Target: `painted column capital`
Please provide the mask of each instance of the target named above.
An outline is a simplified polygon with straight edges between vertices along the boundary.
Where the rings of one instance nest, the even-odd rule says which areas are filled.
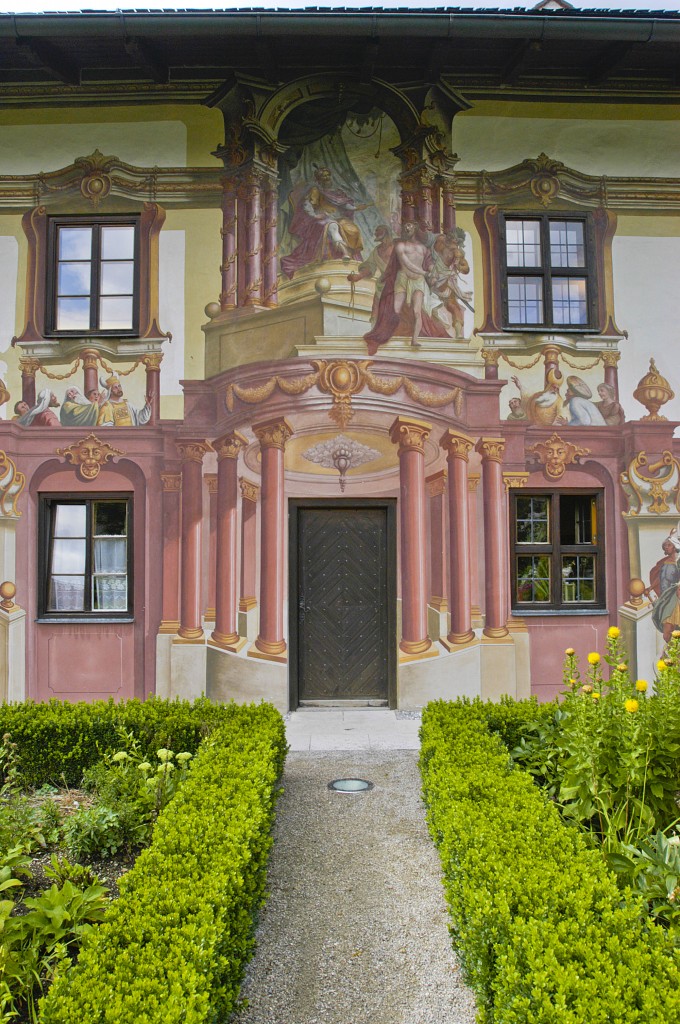
[[[19,359],[19,368],[22,374],[26,376],[35,376],[36,372],[40,369],[40,362],[37,358],[30,356],[21,356]]]
[[[460,458],[467,462],[469,459],[469,454],[475,445],[475,441],[459,431],[448,429],[440,440],[441,447],[447,452],[447,456],[451,458]]]
[[[601,352],[602,361],[605,367],[617,367],[621,356],[619,351],[606,350]]]
[[[256,484],[242,477],[238,479],[243,500],[245,500],[257,503],[260,492],[260,487]]]
[[[424,454],[425,441],[429,438],[432,428],[431,424],[421,420],[404,417],[397,417],[390,428],[390,438],[393,443],[399,445],[399,456],[408,451],[417,451]]]
[[[161,472],[160,476],[162,481],[164,491],[170,491],[181,492],[181,473]]]
[[[211,444],[206,440],[182,440],[175,442],[179,455],[183,462],[194,462],[201,464],[205,455],[212,450]]]
[[[148,354],[142,357],[142,362],[143,364],[149,372],[160,372],[161,364],[163,360],[163,352],[157,352]]]
[[[261,448],[276,448],[284,450],[287,442],[294,433],[294,430],[290,423],[284,418],[279,418],[266,421],[258,424],[254,424],[252,428],[260,444]]]
[[[447,489],[447,480],[448,474],[446,469],[442,469],[431,475],[426,478],[426,484],[428,497],[433,498],[445,493]]]
[[[497,367],[501,357],[501,353],[500,349],[486,347],[481,349],[481,356],[487,366],[491,365]]]
[[[509,471],[507,472],[503,472],[503,482],[507,492],[508,492],[513,488],[521,488],[525,486],[529,478],[529,472],[515,472]]]
[[[481,437],[475,446],[475,450],[481,455],[483,462],[496,462],[501,464],[505,447],[505,438]]]
[[[218,463],[225,459],[237,459],[241,450],[247,447],[248,441],[243,435],[238,432],[223,435],[217,439],[211,444],[217,455]]]
[[[214,473],[204,474],[204,479],[206,483],[208,492],[210,495],[217,494],[218,486],[218,475]]]

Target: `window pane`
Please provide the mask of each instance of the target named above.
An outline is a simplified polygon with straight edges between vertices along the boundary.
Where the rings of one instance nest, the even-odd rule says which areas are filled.
[[[569,495],[565,494],[560,496],[560,535],[561,543],[565,545],[588,544],[593,543],[593,523],[595,515],[595,506],[594,499],[589,495]]]
[[[550,557],[541,555],[532,555],[530,556],[518,556],[516,562],[517,589],[516,598],[518,603],[539,602],[550,602],[551,592]]]
[[[550,221],[550,230],[551,266],[556,267],[585,267],[584,224],[579,222]]]
[[[59,574],[82,574],[85,570],[86,546],[85,539],[55,539],[53,545],[51,572]]]
[[[550,543],[549,520],[550,498],[532,497],[530,498],[518,498],[516,506],[517,524],[517,543]]]
[[[90,298],[79,299],[67,298],[58,298],[57,303],[57,312],[56,329],[61,330],[88,330],[90,326]]]
[[[553,323],[560,324],[587,325],[587,305],[586,282],[585,278],[552,278],[553,300]]]
[[[95,572],[125,573],[127,568],[127,542],[125,538],[106,538],[94,540],[94,564]]]
[[[131,297],[104,297],[100,299],[99,314],[99,329],[131,329],[133,325],[133,301]]]
[[[101,293],[107,295],[133,295],[133,282],[134,266],[133,262],[119,262],[117,263],[102,263],[101,270]]]
[[[127,578],[118,576],[96,576],[94,580],[93,597],[93,610],[98,611],[108,610],[115,611],[125,611],[127,607]]]
[[[510,323],[521,324],[542,324],[544,320],[543,308],[542,279],[530,277],[513,277],[508,277],[508,317]]]
[[[105,502],[95,502],[94,507],[94,536],[124,536],[127,532],[127,503],[123,501],[107,501]]]
[[[540,221],[521,221],[507,220],[506,225],[506,258],[508,267],[541,267],[541,260]]]
[[[134,226],[104,226],[101,230],[101,256],[102,260],[121,259],[132,259],[134,255]]]
[[[55,506],[53,513],[54,537],[86,537],[86,506],[75,504],[63,504]]]
[[[58,231],[58,260],[90,260],[92,248],[92,227],[60,227]]]
[[[595,601],[595,555],[570,555],[562,557],[562,600],[566,603]]]
[[[51,580],[48,602],[48,611],[74,612],[84,612],[84,577],[72,576],[60,577],[55,575]]]
[[[71,296],[82,295],[90,295],[91,271],[91,263],[82,263],[65,262],[58,265],[58,294]]]

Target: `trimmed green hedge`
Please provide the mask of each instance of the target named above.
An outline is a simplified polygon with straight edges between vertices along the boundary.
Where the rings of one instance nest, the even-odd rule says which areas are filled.
[[[195,753],[202,738],[233,713],[230,705],[217,705],[202,697],[193,703],[179,700],[171,701],[151,697],[145,701],[133,700],[117,703],[112,700],[73,704],[55,700],[42,704],[31,703],[0,705],[0,735],[10,733],[19,750],[21,778],[26,786],[39,786],[45,783],[79,785],[84,771],[102,758],[105,753],[120,749],[121,741],[118,732],[121,728],[133,733],[140,742],[144,753],[155,760],[155,751],[163,746],[178,752],[184,750]]]
[[[620,892],[597,852],[587,848],[579,833],[563,824],[558,813],[526,774],[512,766],[506,746],[487,727],[486,718],[499,722],[506,713],[477,704],[439,702],[430,703],[423,714],[421,768],[430,830],[441,856],[447,898],[453,922],[452,930],[468,982],[477,994],[482,1024],[663,1024],[680,1019],[680,952],[662,928],[646,922],[636,898]]]
[[[186,782],[158,819],[151,846],[140,855],[133,869],[120,882],[120,898],[112,905],[103,924],[84,940],[77,966],[59,975],[41,1005],[40,1024],[203,1024],[226,1020],[235,1005],[244,964],[253,950],[253,919],[264,896],[265,874],[279,776],[282,771],[286,748],[283,719],[270,705],[230,707],[228,719],[203,743]]]

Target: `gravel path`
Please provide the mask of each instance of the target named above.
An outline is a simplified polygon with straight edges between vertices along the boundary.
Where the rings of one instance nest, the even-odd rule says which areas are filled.
[[[248,968],[241,995],[249,1005],[232,1019],[240,1024],[475,1024],[474,996],[464,985],[449,939],[438,857],[426,829],[416,751],[362,751],[289,753],[284,776],[285,793],[279,802],[269,874],[269,895],[258,929],[258,948]],[[365,778],[376,784],[373,790],[359,794],[333,793],[326,788],[330,780],[347,776]]]

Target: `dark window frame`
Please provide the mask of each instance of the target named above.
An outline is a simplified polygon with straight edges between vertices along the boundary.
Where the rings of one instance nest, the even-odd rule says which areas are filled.
[[[499,214],[499,233],[501,268],[501,299],[504,329],[525,332],[591,333],[597,330],[598,288],[597,267],[597,248],[593,218],[587,212],[578,214],[560,211],[548,214],[534,211],[524,212],[514,211]],[[534,277],[542,280],[543,311],[543,322],[536,324],[509,321],[508,280],[513,277]],[[584,241],[585,267],[552,267],[550,263],[550,224],[561,221],[582,223],[584,227]],[[586,300],[587,322],[583,324],[557,323],[553,318],[552,291],[552,279],[557,278],[586,278]],[[541,255],[541,267],[509,267],[507,260],[507,223],[522,221],[536,221],[540,222]]]
[[[104,492],[95,494],[42,494],[39,499],[38,602],[38,619],[43,620],[95,621],[110,620],[130,621],[133,617],[134,607],[133,547],[134,543],[134,502],[131,493]],[[93,507],[95,502],[127,502],[127,561],[126,568],[127,590],[127,606],[125,610],[100,609],[88,610],[86,605],[91,602],[93,582],[95,575],[93,565],[94,536],[93,529]],[[49,609],[49,602],[54,524],[53,508],[60,505],[86,505],[86,524],[85,603],[86,607],[83,611]]]
[[[47,243],[47,270],[45,324],[47,336],[63,338],[82,337],[138,337],[140,316],[140,279],[141,275],[140,218],[137,214],[92,217],[81,215],[50,216],[48,224]],[[63,227],[93,227],[93,236],[90,305],[90,324],[88,328],[63,330],[56,328],[58,288],[58,230]],[[98,303],[100,298],[101,254],[101,228],[107,226],[128,226],[134,228],[134,264],[133,283],[132,324],[130,328],[99,328],[96,324],[98,320]]]
[[[510,556],[511,602],[512,612],[520,616],[524,614],[586,614],[591,611],[598,611],[606,608],[606,585],[604,529],[604,490],[594,488],[526,488],[511,491],[510,514]],[[595,498],[597,532],[593,544],[562,544],[560,537],[560,500],[562,496]],[[566,602],[562,599],[561,557],[578,554],[595,555],[595,601]],[[549,601],[518,601],[517,596],[517,556],[548,555],[551,562],[551,593]],[[517,503],[521,498],[550,498],[550,541],[546,543],[517,542]]]

